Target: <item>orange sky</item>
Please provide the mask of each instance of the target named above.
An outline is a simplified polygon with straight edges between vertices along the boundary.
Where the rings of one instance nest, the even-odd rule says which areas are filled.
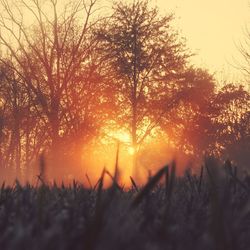
[[[153,3],[155,3],[159,6],[160,10],[165,12],[174,11],[176,15],[176,21],[177,27],[187,39],[188,47],[199,54],[194,58],[194,62],[199,65],[209,68],[212,72],[217,71],[217,78],[221,80],[228,78],[231,80],[235,80],[240,78],[240,72],[230,65],[234,62],[233,58],[240,58],[236,48],[236,44],[243,40],[243,31],[246,25],[250,23],[250,0],[153,0]]]

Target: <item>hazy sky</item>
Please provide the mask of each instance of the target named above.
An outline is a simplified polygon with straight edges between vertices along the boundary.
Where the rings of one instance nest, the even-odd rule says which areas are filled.
[[[187,40],[187,44],[191,51],[198,54],[193,58],[193,62],[197,65],[210,69],[211,73],[217,72],[217,79],[222,80],[235,80],[239,79],[241,75],[239,70],[236,70],[233,66],[235,59],[239,59],[239,53],[236,46],[239,42],[244,40],[244,30],[248,24],[250,29],[250,0],[151,0],[153,4],[157,5],[163,14],[165,13],[174,12],[176,17],[175,21],[176,27]],[[62,3],[66,0],[60,0],[59,3]],[[126,1],[133,1],[131,0],[123,0]]]
[[[194,58],[194,62],[202,66],[210,68],[212,72],[217,71],[217,78],[225,78],[225,75],[229,75],[229,79],[233,80],[239,77],[239,72],[229,64],[233,64],[233,58],[239,58],[239,54],[236,47],[236,44],[243,40],[243,36],[244,30],[247,24],[250,24],[250,0],[152,0],[158,5],[161,10],[166,12],[173,11],[176,15],[176,23],[178,28],[187,40],[189,48],[190,48],[199,55]]]

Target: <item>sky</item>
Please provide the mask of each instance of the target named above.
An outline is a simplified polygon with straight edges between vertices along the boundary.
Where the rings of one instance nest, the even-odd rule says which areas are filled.
[[[242,74],[236,67],[236,61],[239,61],[241,57],[237,49],[237,45],[244,40],[244,31],[247,26],[250,28],[250,0],[151,0],[152,4],[158,6],[162,14],[170,13],[171,12],[175,13],[174,27],[179,30],[181,35],[187,39],[187,47],[191,49],[191,52],[197,54],[192,59],[192,63],[198,66],[209,69],[211,73],[215,73],[217,80],[221,82],[228,81],[237,82],[243,79]],[[62,3],[67,0],[60,0]],[[123,0],[127,2],[132,0]]]
[[[202,67],[209,68],[211,73],[216,73],[217,79],[222,81],[226,80],[233,81],[239,81],[242,77],[240,71],[235,68],[235,60],[240,60],[240,56],[236,45],[244,40],[244,30],[248,24],[250,25],[250,0],[154,0],[153,3],[156,3],[161,12],[165,13],[173,11],[175,14],[175,25],[182,35],[187,38],[187,44],[191,51],[198,54],[193,59],[194,63]]]

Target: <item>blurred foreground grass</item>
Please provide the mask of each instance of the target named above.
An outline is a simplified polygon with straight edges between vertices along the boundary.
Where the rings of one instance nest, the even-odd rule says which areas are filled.
[[[201,168],[200,173],[196,175],[187,170],[183,177],[175,177],[175,163],[163,168],[151,178],[144,187],[138,187],[135,181],[131,177],[131,189],[125,191],[117,182],[117,173],[112,176],[114,184],[108,189],[103,190],[103,179],[105,174],[111,175],[104,171],[96,186],[90,189],[86,189],[80,184],[74,182],[69,186],[47,185],[40,175],[40,184],[36,187],[28,185],[22,186],[17,182],[11,187],[7,187],[3,184],[0,190],[0,250],[26,250],[39,249],[43,250],[102,249],[126,249],[133,250],[160,249],[211,250],[250,249],[250,184],[248,176],[239,174],[236,167],[233,167],[229,161],[222,165],[213,159],[208,159]]]

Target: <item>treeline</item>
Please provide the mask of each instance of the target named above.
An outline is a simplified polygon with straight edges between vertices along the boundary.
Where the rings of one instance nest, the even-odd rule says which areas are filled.
[[[161,16],[157,8],[151,7],[151,2],[138,0],[132,3],[114,2],[111,8],[102,8],[103,3],[97,0],[81,1],[68,1],[64,4],[54,0],[45,1],[31,0],[7,1],[1,0],[0,31],[1,52],[0,65],[0,158],[1,172],[15,170],[19,176],[23,170],[31,170],[34,163],[44,151],[51,155],[53,165],[60,167],[60,163],[79,164],[82,147],[103,136],[102,127],[108,127],[113,130],[121,127],[130,133],[132,146],[139,151],[144,141],[153,134],[158,133],[175,148],[194,157],[200,158],[204,154],[212,154],[233,160],[238,164],[246,167],[250,159],[250,93],[239,84],[225,83],[223,87],[217,85],[213,76],[205,70],[194,66],[190,62],[192,54],[186,46],[185,41],[172,27],[173,14]],[[32,20],[32,24],[27,23],[27,19]]]

